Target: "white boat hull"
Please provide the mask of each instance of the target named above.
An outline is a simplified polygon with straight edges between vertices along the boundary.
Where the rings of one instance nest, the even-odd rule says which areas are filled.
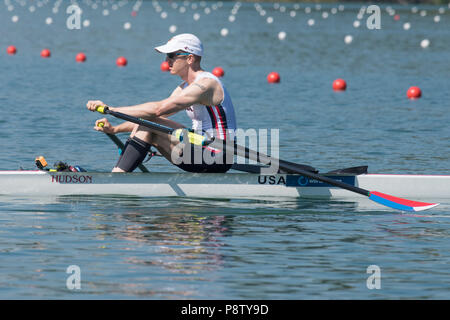
[[[145,173],[63,172],[29,171],[0,171],[0,195],[25,196],[51,196],[74,195],[123,195],[149,197],[169,197],[226,198],[297,198],[301,197],[316,198],[351,199],[365,198],[364,196],[339,188],[334,187],[315,181],[308,181],[302,176],[282,174],[269,176],[249,173],[204,174],[186,173]],[[400,175],[378,174],[364,174],[356,176],[332,176],[332,177],[368,190],[381,192],[397,196],[416,200],[425,199],[450,199],[450,175]]]

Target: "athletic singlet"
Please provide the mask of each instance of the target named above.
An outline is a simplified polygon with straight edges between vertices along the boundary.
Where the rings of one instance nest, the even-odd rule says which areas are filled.
[[[223,140],[234,139],[234,132],[236,128],[236,124],[234,108],[232,103],[231,98],[219,78],[208,72],[202,72],[195,78],[194,82],[204,78],[210,78],[216,80],[220,84],[224,94],[224,97],[220,104],[213,106],[207,106],[200,104],[193,105],[185,110],[192,121],[192,129],[196,132],[201,133],[204,131],[213,136]],[[187,87],[188,83],[184,83],[183,89]]]

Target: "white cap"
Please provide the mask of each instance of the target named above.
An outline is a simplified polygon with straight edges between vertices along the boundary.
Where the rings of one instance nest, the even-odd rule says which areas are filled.
[[[203,46],[200,40],[196,36],[192,34],[185,33],[181,34],[175,36],[169,40],[166,44],[161,46],[155,47],[155,50],[162,53],[171,53],[180,50],[199,56],[203,56]]]

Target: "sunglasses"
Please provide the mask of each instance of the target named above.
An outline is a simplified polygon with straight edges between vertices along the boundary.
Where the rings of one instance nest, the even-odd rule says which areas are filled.
[[[167,58],[172,59],[173,59],[177,56],[187,56],[191,54],[186,52],[175,53],[171,52],[173,53],[167,53]]]

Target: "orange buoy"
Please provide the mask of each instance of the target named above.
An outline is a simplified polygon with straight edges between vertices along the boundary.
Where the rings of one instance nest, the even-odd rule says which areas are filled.
[[[333,81],[333,86],[332,84],[333,90],[338,91],[345,91],[347,86],[345,80],[341,79],[337,79]]]
[[[121,56],[122,57],[117,58],[116,62],[117,66],[122,67],[126,66],[127,64],[127,59],[125,57]]]
[[[163,61],[160,66],[160,69],[164,72],[166,72],[170,70],[170,67],[168,62],[167,61]]]
[[[8,46],[7,51],[8,54],[11,55],[15,55],[17,51],[16,47],[12,45],[10,46]]]
[[[276,72],[272,72],[270,73],[269,73],[267,77],[267,81],[270,83],[279,83],[280,81],[280,75]]]
[[[217,77],[222,77],[224,76],[224,72],[223,68],[219,67],[215,67],[212,71],[212,75],[213,74]]]
[[[49,49],[43,49],[41,52],[41,57],[45,58],[49,58],[51,55],[51,53]]]
[[[420,88],[416,86],[413,86],[409,88],[407,92],[407,97],[410,99],[416,99],[421,97],[422,93]]]
[[[75,61],[81,63],[86,61],[86,55],[82,52],[81,52],[77,54],[75,59],[77,60]]]

